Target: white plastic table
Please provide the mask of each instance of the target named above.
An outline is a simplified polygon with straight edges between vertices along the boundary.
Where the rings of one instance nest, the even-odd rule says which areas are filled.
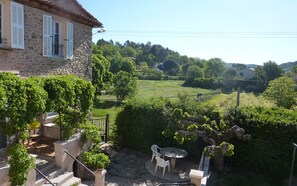
[[[160,150],[160,153],[166,157],[170,158],[170,162],[171,170],[172,172],[175,168],[176,159],[178,158],[178,159],[186,157],[188,154],[186,150],[185,152],[185,150],[173,147],[165,147]]]

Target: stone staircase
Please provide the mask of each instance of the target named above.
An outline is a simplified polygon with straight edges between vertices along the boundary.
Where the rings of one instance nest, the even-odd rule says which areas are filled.
[[[79,186],[88,186],[86,185],[81,183],[81,179],[76,177],[74,177],[73,172],[66,172],[60,168],[55,166],[54,162],[50,164],[40,170],[51,182],[57,186],[70,186],[71,184],[75,184]],[[35,186],[50,186],[52,185],[45,180],[37,171],[36,174],[36,179]]]

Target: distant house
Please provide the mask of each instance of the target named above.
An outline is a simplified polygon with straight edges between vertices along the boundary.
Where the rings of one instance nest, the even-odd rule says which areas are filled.
[[[236,71],[236,76],[241,78],[249,80],[254,78],[255,71],[253,70],[255,69],[246,68],[245,69],[237,70]]]
[[[232,64],[228,66],[227,67],[235,70],[236,72],[236,77],[240,77],[238,78],[243,79],[249,80],[254,78],[255,70],[251,68],[247,68],[247,66],[243,64]]]
[[[98,28],[102,27],[102,23],[95,18],[87,11],[75,0],[0,0],[0,71],[12,71],[22,76],[42,75],[59,74],[57,75],[70,74],[74,74],[85,79],[91,79],[91,56],[92,34],[92,28],[96,27]]]

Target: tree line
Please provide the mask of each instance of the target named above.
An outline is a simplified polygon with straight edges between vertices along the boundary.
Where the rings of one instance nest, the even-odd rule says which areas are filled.
[[[214,83],[214,82],[226,80],[232,80],[232,84],[234,84],[234,80],[240,80],[240,85],[246,80],[242,77],[238,75],[238,71],[249,68],[243,64],[232,64],[232,68],[228,68],[225,62],[219,58],[212,58],[208,60],[186,56],[157,44],[148,43],[137,43],[129,40],[122,44],[111,40],[107,41],[101,39],[94,43],[92,52],[93,66],[93,84],[96,89],[96,93],[99,94],[101,90],[107,90],[114,85],[113,75],[114,76],[121,71],[123,71],[130,75],[129,79],[132,81],[133,77],[137,77],[140,79],[151,79],[155,80],[170,79],[182,79],[186,80],[185,84],[191,86],[191,83],[186,82],[203,82],[203,86],[208,86],[208,82]],[[263,64],[263,66],[257,66],[254,70],[254,78],[243,83],[251,87],[252,83],[263,82],[261,86],[266,83],[268,86],[268,82],[284,75],[285,73],[274,61],[268,61]],[[290,76],[295,76],[295,71],[293,70],[287,73]],[[128,83],[129,81],[127,83],[134,86],[136,83]],[[123,78],[123,81],[127,81],[127,77]],[[122,99],[124,99],[124,97],[116,95]],[[119,92],[124,92],[126,91],[120,90]],[[114,78],[118,80],[120,78]],[[236,87],[238,83],[235,83]],[[193,80],[198,79],[198,81]]]

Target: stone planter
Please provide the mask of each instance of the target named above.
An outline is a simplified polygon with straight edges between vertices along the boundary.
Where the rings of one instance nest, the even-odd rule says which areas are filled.
[[[107,172],[105,169],[101,169],[99,170],[98,170],[94,172],[95,174],[95,186],[105,186],[105,176]]]
[[[55,153],[55,162],[56,166],[60,167],[65,170],[69,171],[73,171],[73,165],[74,161],[70,156],[65,153],[65,150],[67,150],[72,156],[77,157],[79,156],[82,150],[81,143],[81,138],[80,134],[76,134],[73,138],[66,141],[58,141],[54,143]]]

